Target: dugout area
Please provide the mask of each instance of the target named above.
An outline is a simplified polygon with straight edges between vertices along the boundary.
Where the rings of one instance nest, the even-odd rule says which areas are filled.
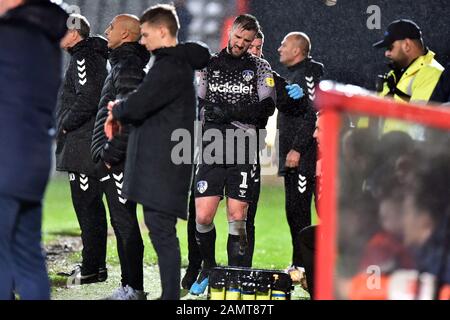
[[[450,109],[440,106],[414,105],[376,97],[370,92],[358,87],[325,81],[320,84],[320,90],[316,103],[320,111],[319,126],[319,148],[322,160],[321,195],[319,202],[320,225],[316,243],[317,250],[315,279],[316,283],[315,299],[426,299],[450,299],[449,274],[449,220],[450,178],[449,173]],[[363,117],[367,125],[360,127],[355,125]]]

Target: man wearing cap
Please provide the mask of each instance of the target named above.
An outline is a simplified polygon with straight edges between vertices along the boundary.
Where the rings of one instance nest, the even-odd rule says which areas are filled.
[[[435,53],[428,49],[424,44],[421,31],[418,25],[411,20],[401,19],[392,22],[388,27],[383,39],[373,45],[376,48],[385,48],[385,55],[390,61],[390,67],[393,69],[383,78],[385,79],[382,91],[380,96],[393,96],[395,100],[399,101],[415,103],[427,103],[431,96],[444,68],[434,59]],[[408,125],[403,122],[388,119],[384,122],[383,133],[395,130],[399,130],[407,132],[415,139],[421,140],[423,136],[423,130],[414,126]]]

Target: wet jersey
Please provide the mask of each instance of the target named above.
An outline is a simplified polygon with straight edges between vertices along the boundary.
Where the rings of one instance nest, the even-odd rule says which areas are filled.
[[[244,103],[250,105],[255,104],[255,108],[259,107],[257,103],[265,99],[269,98],[275,101],[275,84],[271,67],[267,61],[247,53],[240,58],[236,58],[230,55],[226,48],[214,55],[206,68],[198,72],[198,97],[206,101],[219,104],[223,103],[223,107],[226,108],[228,104]],[[231,125],[226,125],[226,127],[243,129],[254,128],[254,126],[240,122],[236,118],[236,121],[232,121]],[[213,127],[223,128],[223,125],[214,124]]]

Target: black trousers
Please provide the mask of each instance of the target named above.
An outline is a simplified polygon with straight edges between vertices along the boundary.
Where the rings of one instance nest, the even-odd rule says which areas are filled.
[[[69,172],[69,177],[72,201],[74,207],[81,231],[81,237],[83,245],[82,254],[82,270],[83,274],[93,274],[98,272],[99,268],[104,268],[106,264],[107,225],[106,214],[105,208],[102,200],[103,190],[100,182],[98,178],[89,177],[83,174]]]
[[[50,299],[50,285],[47,273],[46,265],[41,244],[42,206],[40,201],[29,201],[18,199],[16,197],[0,194],[0,300],[14,300],[14,292],[19,294],[21,300],[46,300]]]
[[[176,232],[177,217],[175,216],[160,212],[144,207],[144,212],[145,222],[149,230],[149,235],[152,243],[157,254],[162,288],[161,300],[179,300],[180,296],[180,279],[181,257],[179,243]]]
[[[189,201],[189,211],[187,227],[188,243],[188,269],[193,271],[201,269],[202,263],[202,256],[195,236],[196,230],[196,214],[195,201],[194,188],[192,190]]]
[[[317,230],[317,226],[310,226],[303,229],[299,232],[299,242],[300,252],[301,264],[305,269],[307,283],[309,292],[312,300],[314,297],[314,283],[315,251],[315,243]]]
[[[137,290],[143,290],[143,262],[144,246],[140,231],[136,213],[136,203],[129,201],[122,197],[123,171],[123,164],[118,166],[113,166],[111,169],[103,168],[100,180],[107,201],[111,219],[111,223],[115,233],[117,241],[117,249],[121,268],[122,286],[128,285]]]
[[[315,193],[315,178],[307,175],[298,170],[296,170],[285,174],[284,178],[285,186],[285,208],[292,239],[293,253],[292,264],[296,266],[303,266],[303,262],[301,256],[300,237],[299,235],[301,230],[311,225],[311,206],[313,193]]]

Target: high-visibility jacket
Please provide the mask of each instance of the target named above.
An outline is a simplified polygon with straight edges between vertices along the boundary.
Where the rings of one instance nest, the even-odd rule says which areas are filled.
[[[406,69],[398,81],[396,86],[397,90],[394,94],[394,99],[399,102],[421,103],[426,104],[429,100],[440,77],[445,68],[434,59],[435,53],[430,50],[426,54],[419,57]],[[385,119],[382,129],[382,133],[386,133],[394,130],[407,132],[415,139],[420,138],[423,133],[423,128],[406,122],[393,119]],[[382,97],[389,95],[390,90],[386,82],[380,95]],[[364,123],[368,122],[361,118],[358,127],[364,127]],[[391,71],[388,75],[389,77],[395,71]]]

